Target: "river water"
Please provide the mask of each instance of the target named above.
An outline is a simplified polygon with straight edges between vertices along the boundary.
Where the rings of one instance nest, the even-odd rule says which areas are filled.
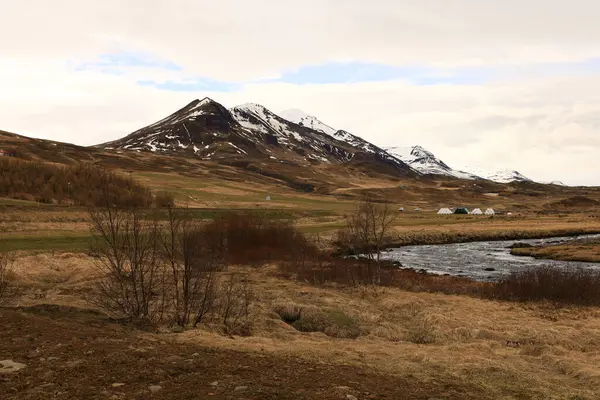
[[[516,242],[534,245],[545,244],[557,244],[585,238],[600,238],[600,235],[584,235],[575,237],[558,237],[542,239],[534,239],[459,243],[440,245],[429,245],[407,246],[387,250],[381,254],[381,259],[398,261],[405,267],[409,267],[418,270],[423,269],[430,273],[463,276],[485,281],[496,280],[513,271],[526,267],[549,265],[568,266],[581,266],[587,268],[600,268],[600,263],[591,263],[547,260],[511,255],[508,247]]]

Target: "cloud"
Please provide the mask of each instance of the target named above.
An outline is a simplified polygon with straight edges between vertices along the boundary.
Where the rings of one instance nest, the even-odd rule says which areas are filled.
[[[476,70],[471,68],[458,70],[429,68],[425,66],[397,66],[381,64],[360,62],[331,62],[319,65],[304,66],[292,71],[286,71],[277,79],[270,80],[301,85],[311,84],[351,83],[396,80],[404,80],[421,85],[448,83],[455,84],[474,84],[482,81],[485,71],[481,69]]]
[[[600,3],[592,0],[549,0],[411,1],[372,0],[366,8],[363,0],[306,0],[302,2],[287,0],[222,1],[176,0],[168,3],[156,0],[85,2],[71,0],[7,2],[0,34],[0,129],[87,145],[115,139],[159,119],[194,99],[208,96],[229,106],[251,101],[261,103],[275,111],[296,107],[313,114],[334,127],[343,128],[381,145],[424,145],[453,167],[465,164],[495,168],[515,168],[534,179],[599,184],[600,166],[596,166],[600,134],[600,29],[597,19]]]
[[[230,92],[239,89],[241,85],[234,83],[222,82],[205,78],[194,78],[178,81],[166,81],[162,82],[149,80],[143,80],[137,81],[138,85],[153,87],[160,90],[182,92],[198,92],[202,91],[225,92]]]
[[[148,54],[128,52],[119,52],[98,55],[94,60],[82,62],[72,61],[74,71],[97,71],[103,73],[112,73],[119,74],[130,68],[144,68],[165,70],[172,71],[181,71],[182,67],[172,62],[156,58]]]
[[[425,0],[417,2],[410,0],[372,0],[366,8],[363,0],[346,0],[341,6],[338,0],[307,0],[300,2],[289,0],[255,0],[251,2],[224,0],[220,2],[177,0],[167,3],[157,0],[129,0],[126,6],[115,0],[89,3],[73,0],[56,0],[51,4],[43,0],[23,0],[7,5],[6,18],[0,28],[0,46],[4,53],[23,58],[68,58],[75,54],[88,57],[109,53],[133,51],[147,53],[193,70],[196,74],[222,81],[243,81],[270,78],[303,65],[316,65],[334,61],[357,61],[398,66],[411,65],[460,66],[576,61],[598,54],[600,28],[595,17],[600,13],[600,3],[594,0],[574,0],[567,2],[559,0],[493,0],[467,1]]]

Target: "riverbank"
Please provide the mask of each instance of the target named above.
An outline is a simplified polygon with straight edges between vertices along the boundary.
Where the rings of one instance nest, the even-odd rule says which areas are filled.
[[[553,244],[527,247],[511,248],[511,254],[517,256],[526,256],[533,257],[537,259],[545,259],[563,261],[571,261],[600,263],[600,239],[585,239],[575,241],[571,243],[561,244]]]
[[[508,230],[504,229],[490,230],[454,231],[412,231],[399,233],[396,237],[390,238],[385,247],[390,248],[418,245],[440,245],[444,244],[494,241],[538,239],[557,237],[574,237],[584,235],[600,234],[600,229],[597,227],[589,228],[570,228],[548,229],[521,229],[517,230],[513,229]]]

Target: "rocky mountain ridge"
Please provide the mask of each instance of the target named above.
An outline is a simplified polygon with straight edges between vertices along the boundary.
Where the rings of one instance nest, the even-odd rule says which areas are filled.
[[[245,159],[258,159],[306,165],[323,163],[332,164],[346,164],[381,171],[398,176],[443,176],[460,179],[485,179],[501,183],[531,180],[516,171],[504,171],[488,174],[453,169],[422,146],[381,148],[352,133],[334,128],[314,117],[296,109],[284,111],[278,114],[257,103],[247,103],[228,109],[208,97],[201,100],[195,100],[174,113],[123,138],[96,146],[108,150],[148,151],[163,154],[184,154],[211,161],[226,162]]]
[[[225,160],[229,161],[250,158],[294,163],[300,165],[308,165],[321,163],[336,164],[345,164],[386,171],[399,176],[420,175],[401,161],[390,155],[386,151],[359,138],[342,131],[331,134],[287,120],[258,104],[249,103],[227,109],[213,100],[206,98],[202,100],[195,100],[181,109],[161,120],[136,131],[121,139],[99,145],[103,149],[138,151],[147,151],[164,154],[181,154],[194,155],[204,160],[219,161]]]

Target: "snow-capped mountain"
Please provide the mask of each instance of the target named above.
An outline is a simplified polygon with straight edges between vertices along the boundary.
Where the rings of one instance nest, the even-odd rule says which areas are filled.
[[[466,167],[459,169],[454,169],[438,158],[431,152],[420,146],[413,146],[411,147],[387,147],[386,150],[390,153],[421,173],[427,175],[439,175],[452,177],[461,179],[478,180],[480,179],[493,181],[498,183],[527,182],[532,181],[517,171],[511,170],[503,170],[492,172]]]
[[[208,98],[195,100],[181,109],[161,120],[134,132],[121,139],[96,146],[106,149],[145,151],[170,155],[185,154],[206,160],[227,162],[239,159],[257,159],[306,165],[322,163],[336,164],[347,164],[400,176],[438,175],[461,179],[486,179],[501,183],[531,180],[518,172],[510,170],[488,173],[466,168],[460,170],[452,168],[422,146],[381,148],[355,135],[343,130],[338,130],[324,123],[317,118],[296,109],[284,111],[277,115],[261,105],[254,103],[243,104],[229,109]]]
[[[308,165],[318,163],[329,163],[348,164],[378,170],[385,170],[396,175],[416,175],[415,171],[399,160],[390,156],[383,150],[357,137],[352,136],[360,146],[356,146],[343,135],[339,138],[333,135],[284,119],[259,104],[249,103],[234,107],[229,110],[209,98],[195,100],[178,111],[159,121],[132,133],[124,138],[97,146],[107,149],[146,151],[170,155],[181,154],[194,155],[204,160],[221,161],[231,161],[237,159],[252,159],[286,161],[301,165]]]
[[[462,179],[476,180],[479,179],[485,179],[501,183],[508,183],[516,181],[531,181],[529,179],[518,172],[509,170],[490,173],[481,172],[477,173],[468,172],[461,170],[453,169],[437,157],[431,152],[420,146],[402,147],[387,147],[383,149],[390,156],[400,160],[418,172],[425,175],[439,175]],[[297,109],[293,109],[280,112],[279,115],[288,120],[304,126],[308,126],[315,130],[328,134],[357,148],[361,148],[368,152],[376,152],[382,149],[357,136],[343,130],[337,130],[317,119],[317,118]]]
[[[386,151],[404,162],[416,170],[423,174],[430,175],[440,175],[463,179],[481,179],[481,177],[470,173],[453,169],[441,160],[437,158],[434,154],[420,146],[413,146],[411,147],[387,147]]]

